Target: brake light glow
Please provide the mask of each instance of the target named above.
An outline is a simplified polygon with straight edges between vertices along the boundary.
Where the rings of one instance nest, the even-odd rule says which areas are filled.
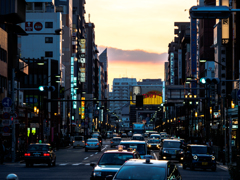
[[[99,145],[99,143],[96,144]]]
[[[49,153],[45,153],[42,155],[46,156],[50,156],[50,154]]]
[[[111,143],[113,143],[112,141]]]
[[[89,145],[87,143],[84,145]]]
[[[30,153],[25,153],[24,156],[30,156]]]

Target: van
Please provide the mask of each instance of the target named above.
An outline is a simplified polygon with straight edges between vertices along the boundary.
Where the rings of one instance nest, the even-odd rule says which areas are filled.
[[[85,145],[84,136],[74,136],[73,139],[73,148],[78,147],[85,147]]]

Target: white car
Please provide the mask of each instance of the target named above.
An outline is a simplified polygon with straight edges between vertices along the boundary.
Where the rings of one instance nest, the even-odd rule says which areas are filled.
[[[85,145],[84,136],[74,136],[73,139],[73,148],[78,147],[85,147]]]

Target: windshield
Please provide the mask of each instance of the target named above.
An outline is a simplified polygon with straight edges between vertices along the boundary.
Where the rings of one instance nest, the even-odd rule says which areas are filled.
[[[207,154],[207,147],[192,147],[192,154]]]
[[[146,148],[145,144],[134,144],[136,143],[132,144],[126,144],[122,143],[120,144],[124,146],[123,149],[128,149],[129,148],[136,149],[140,155],[145,155],[146,153],[146,151],[145,146]]]
[[[101,165],[121,165],[123,164],[128,160],[133,158],[133,154],[115,153],[105,153],[101,158],[98,164]]]
[[[29,151],[48,151],[49,150],[49,146],[47,145],[30,145],[28,148]]]
[[[181,143],[179,142],[178,142],[164,141],[163,143],[163,147],[166,148],[180,148]]]
[[[91,140],[87,140],[87,142],[98,142],[98,140],[97,140],[89,139]]]
[[[160,136],[158,135],[152,135],[149,137],[154,138],[158,138],[159,140]]]
[[[113,141],[121,141],[121,139],[113,139]]]
[[[144,138],[140,136],[133,136],[133,138],[131,139],[136,140],[144,140]]]
[[[148,143],[160,143],[160,140],[148,140]]]
[[[123,166],[119,171],[117,175],[116,174],[116,179],[123,179],[140,180],[162,180],[166,179],[165,170],[164,168],[152,166]]]
[[[82,141],[82,137],[75,137],[75,141]]]

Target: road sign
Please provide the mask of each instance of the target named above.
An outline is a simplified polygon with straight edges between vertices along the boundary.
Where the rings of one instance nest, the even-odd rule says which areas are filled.
[[[10,125],[10,120],[8,119],[2,119],[2,124],[3,126],[7,126]]]
[[[10,117],[9,113],[5,112],[4,114],[3,112],[3,118],[6,119],[10,118]]]
[[[10,130],[9,126],[4,126],[3,129],[4,134],[5,133],[9,133],[10,131]]]
[[[12,101],[11,98],[7,97],[5,97],[2,101],[2,105],[5,107],[10,107],[12,105]]]
[[[2,136],[10,136],[12,134],[10,133],[2,133]]]
[[[3,107],[3,112],[5,112],[10,113],[11,111],[11,107]]]
[[[239,101],[240,99],[240,90],[238,90],[237,95]]]

